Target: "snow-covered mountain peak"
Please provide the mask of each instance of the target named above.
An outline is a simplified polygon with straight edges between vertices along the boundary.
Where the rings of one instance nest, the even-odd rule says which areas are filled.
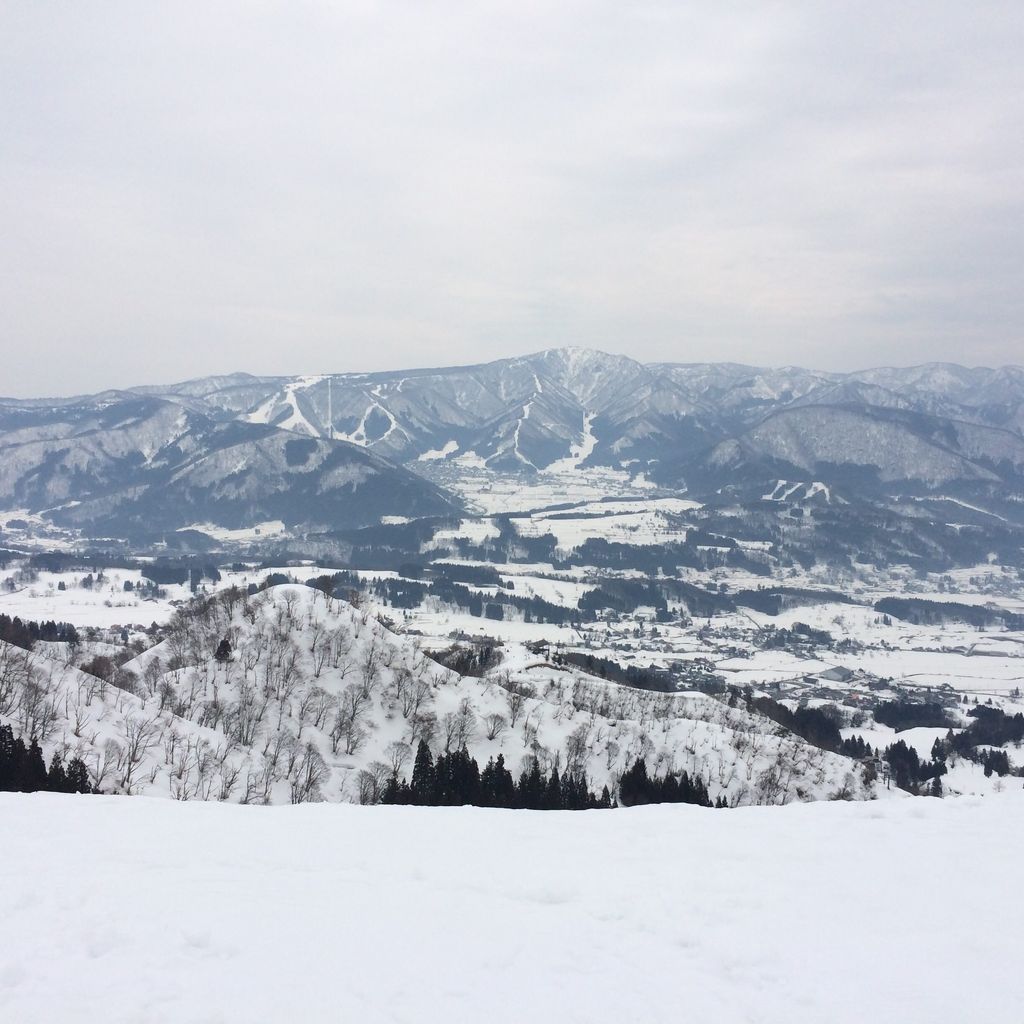
[[[567,347],[544,350],[525,359],[538,373],[558,383],[584,405],[588,407],[596,401],[608,395],[627,382],[648,374],[647,369],[640,363],[628,357],[580,347]]]

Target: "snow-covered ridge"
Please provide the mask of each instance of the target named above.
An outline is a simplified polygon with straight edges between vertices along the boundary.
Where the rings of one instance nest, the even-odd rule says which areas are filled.
[[[0,645],[5,664],[22,666],[13,677],[21,680],[0,706],[0,718],[27,734],[37,733],[47,753],[82,757],[97,783],[107,790],[194,799],[252,802],[354,801],[372,798],[394,770],[407,776],[416,743],[425,738],[436,750],[466,745],[481,764],[501,753],[514,773],[537,758],[544,770],[585,771],[592,787],[615,789],[620,773],[641,755],[657,773],[685,771],[703,777],[711,795],[738,806],[826,798],[840,791],[853,798],[884,795],[863,779],[855,761],[807,745],[760,716],[699,694],[662,694],[639,691],[551,665],[535,657],[504,662],[482,679],[459,676],[431,660],[412,638],[391,632],[368,612],[304,586],[283,585],[246,600],[232,591],[179,612],[168,639],[123,666],[116,686],[51,659]],[[226,660],[215,656],[225,638],[232,652]]]
[[[267,379],[264,393],[242,417],[319,437],[337,436],[402,461],[441,461],[470,450],[493,468],[571,472],[596,463],[621,468],[631,463],[674,459],[679,448],[709,450],[780,412],[807,410],[811,419],[785,421],[800,437],[773,441],[773,454],[805,467],[813,460],[873,464],[879,453],[878,429],[898,432],[900,444],[919,446],[897,473],[919,468],[927,477],[985,479],[988,461],[1024,465],[1024,371],[1013,368],[994,370],[941,366],[836,374],[791,367],[776,369],[717,364],[644,364],[625,357],[581,348],[558,348],[470,367]],[[212,381],[209,390],[192,381],[181,394],[193,402],[206,389],[210,400],[241,385],[229,379],[221,389]],[[843,412],[867,415],[868,430],[849,430]],[[941,422],[939,427],[915,421],[917,415]],[[822,421],[820,409],[828,409],[836,423]],[[766,442],[760,435],[752,435],[752,443]]]

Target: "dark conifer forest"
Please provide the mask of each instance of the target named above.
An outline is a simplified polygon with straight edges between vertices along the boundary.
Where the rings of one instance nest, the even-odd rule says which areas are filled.
[[[76,757],[66,764],[58,755],[54,754],[47,768],[40,747],[34,738],[26,745],[21,737],[15,737],[11,726],[0,726],[0,791],[29,793],[42,791],[65,793],[94,793],[84,761]]]

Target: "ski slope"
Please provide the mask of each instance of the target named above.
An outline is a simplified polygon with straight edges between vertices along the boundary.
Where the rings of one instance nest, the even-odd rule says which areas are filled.
[[[112,1022],[428,1022],[712,1022],[756,1024],[966,1021],[1019,1022],[1024,991],[1016,934],[1024,897],[1016,880],[1024,831],[1024,794],[1016,791],[981,799],[833,803],[713,811],[678,805],[586,813],[311,805],[269,808],[125,798],[0,794],[6,885],[0,889],[0,916],[12,941],[0,946],[0,1019],[32,1024],[103,1021]]]

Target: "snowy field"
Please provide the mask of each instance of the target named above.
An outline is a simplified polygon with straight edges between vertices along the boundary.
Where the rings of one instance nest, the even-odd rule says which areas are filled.
[[[598,502],[609,496],[625,496],[640,499],[656,489],[641,477],[603,467],[586,467],[582,469],[553,469],[528,477],[493,471],[470,458],[418,464],[417,469],[434,482],[454,490],[473,508],[485,515],[509,512],[525,511],[568,502]]]
[[[1024,795],[1015,791],[984,799],[912,800],[716,811],[673,805],[611,812],[559,813],[314,805],[262,808],[125,798],[0,794],[6,886],[0,889],[0,916],[10,941],[0,945],[0,1020],[23,1022],[285,1022],[688,1022],[842,1022],[1020,1021],[1024,988],[1015,933],[1024,902],[1016,877],[1024,826]]]
[[[38,572],[38,579],[11,592],[0,593],[0,613],[38,621],[52,620],[69,622],[79,628],[95,627],[106,628],[114,624],[136,624],[147,626],[154,621],[161,623],[167,620],[174,610],[174,603],[188,600],[191,595],[188,585],[162,585],[163,598],[142,598],[134,591],[124,591],[124,581],[130,581],[133,587],[139,587],[144,581],[140,570],[112,569],[107,571],[104,583],[85,589],[79,585],[86,572]],[[63,591],[58,589],[62,582],[67,589]]]
[[[67,621],[79,628],[108,628],[115,624],[147,626],[153,622],[163,624],[169,620],[177,607],[191,599],[192,593],[188,584],[160,584],[161,597],[140,597],[141,590],[124,591],[126,580],[136,589],[148,582],[139,569],[106,569],[104,580],[87,589],[79,585],[86,571],[38,572],[35,582],[20,585],[13,591],[0,591],[0,613],[37,621]],[[303,580],[331,571],[310,564],[299,567],[266,567],[242,573],[224,569],[218,584],[204,578],[201,589],[206,594],[234,585],[245,589],[250,582],[261,582],[270,574],[294,575]],[[387,576],[395,573],[375,572],[367,576]],[[58,589],[62,582],[66,590]]]
[[[526,520],[517,520],[517,527],[524,536],[554,535],[560,550],[571,552],[591,539],[603,539],[611,542],[643,546],[685,540],[687,530],[677,520],[686,510],[698,507],[697,503],[673,498],[652,498],[645,502],[606,503],[590,502],[568,510],[538,512]]]

